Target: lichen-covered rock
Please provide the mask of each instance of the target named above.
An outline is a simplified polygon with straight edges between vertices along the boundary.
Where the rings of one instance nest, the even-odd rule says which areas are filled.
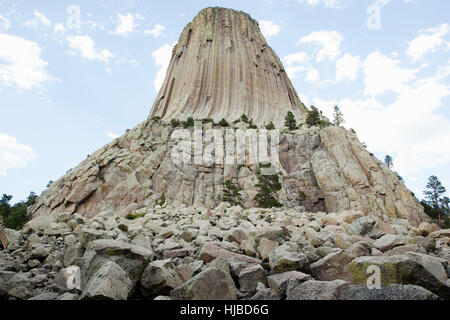
[[[368,271],[370,266],[377,266],[380,268],[381,286],[386,286],[392,284],[411,284],[420,286],[430,291],[444,299],[450,299],[450,287],[443,281],[435,276],[436,271],[434,268],[426,267],[421,262],[417,262],[418,258],[412,258],[407,255],[396,255],[392,256],[368,257],[359,257],[346,266],[346,270],[349,274],[350,281],[355,284],[367,284],[368,277],[372,275]]]

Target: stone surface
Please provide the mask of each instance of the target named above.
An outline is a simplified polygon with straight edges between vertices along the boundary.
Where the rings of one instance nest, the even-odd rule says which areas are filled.
[[[407,255],[395,255],[393,256],[367,257],[360,257],[352,261],[346,268],[349,273],[350,281],[355,284],[366,284],[370,274],[367,273],[369,266],[377,266],[380,268],[381,282],[382,287],[392,284],[411,284],[420,286],[430,291],[444,299],[450,299],[450,288],[445,282],[435,277],[434,273],[439,272],[434,269],[435,265],[428,261],[429,265],[424,266],[415,260],[421,259],[421,257],[412,258]]]
[[[294,288],[305,281],[312,280],[312,278],[310,275],[297,271],[291,271],[283,273],[274,274],[267,277],[268,286],[279,294],[284,295],[288,294],[288,287]]]
[[[204,271],[185,283],[171,291],[170,296],[172,300],[237,300],[237,295],[236,288],[230,274],[220,269],[215,268],[211,268]]]
[[[82,293],[80,299],[95,300],[101,299],[122,300],[126,300],[132,290],[132,283],[128,276],[128,274],[115,263],[111,261],[104,264],[90,279]]]
[[[21,236],[19,232],[15,230],[5,228],[1,230],[0,237],[0,241],[4,249],[15,250],[19,248],[20,246],[20,240]]]

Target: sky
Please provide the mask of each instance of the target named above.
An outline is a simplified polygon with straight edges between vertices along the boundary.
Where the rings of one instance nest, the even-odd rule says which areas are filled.
[[[355,129],[358,136],[381,161],[387,153],[394,158],[394,168],[403,177],[408,188],[420,198],[430,175],[436,175],[450,192],[450,0],[256,0],[236,1],[126,0],[80,1],[72,0],[8,1],[0,0],[0,193],[12,194],[15,201],[24,200],[31,191],[41,194],[50,180],[56,180],[96,150],[146,119],[165,75],[172,49],[185,25],[204,7],[221,6],[245,11],[257,20],[270,45],[280,57],[302,101],[308,106],[314,105],[331,119],[333,107],[337,104],[344,113],[345,127]]]

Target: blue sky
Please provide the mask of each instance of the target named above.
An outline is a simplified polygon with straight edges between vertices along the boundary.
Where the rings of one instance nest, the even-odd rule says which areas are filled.
[[[205,6],[222,6],[245,11],[258,21],[271,46],[281,58],[303,102],[308,105],[314,104],[327,115],[331,115],[332,107],[338,103],[346,118],[345,126],[356,130],[359,137],[380,160],[387,154],[393,155],[395,168],[404,178],[408,187],[420,197],[430,174],[437,175],[450,191],[450,2],[446,0],[324,0],[168,1],[120,0],[112,1],[40,0],[0,1],[0,193],[12,194],[16,201],[25,198],[30,191],[42,192],[49,180],[55,180],[82,161],[86,156],[147,118],[170,59],[171,49],[185,25]]]

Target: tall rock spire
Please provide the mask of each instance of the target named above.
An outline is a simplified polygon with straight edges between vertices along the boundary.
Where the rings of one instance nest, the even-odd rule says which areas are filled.
[[[185,28],[180,37],[178,44],[174,47],[170,64],[168,68],[165,80],[154,104],[150,117],[158,116],[167,122],[174,118],[183,120],[191,116],[196,119],[211,118],[215,120],[225,119],[234,120],[245,114],[259,125],[273,121],[276,125],[281,126],[288,111],[292,111],[299,121],[303,121],[306,110],[292,85],[280,60],[275,53],[268,45],[260,30],[257,22],[244,12],[215,7],[202,10]]]

